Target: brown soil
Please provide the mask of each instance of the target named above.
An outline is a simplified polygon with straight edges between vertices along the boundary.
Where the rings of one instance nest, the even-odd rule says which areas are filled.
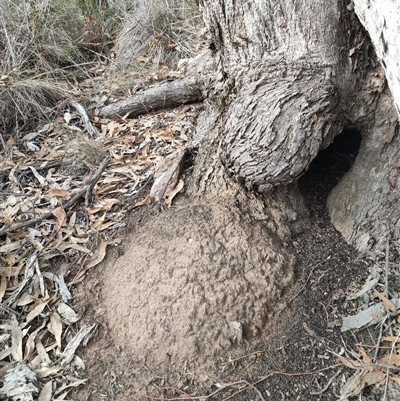
[[[148,211],[146,216],[134,215],[136,229],[127,237],[125,248],[113,249],[103,265],[91,274],[74,295],[77,302],[86,307],[86,320],[100,323],[99,331],[83,353],[90,379],[90,384],[73,397],[78,400],[134,400],[146,395],[168,398],[178,397],[181,392],[172,388],[159,390],[169,385],[189,393],[195,390],[197,395],[207,395],[218,389],[218,383],[231,383],[242,379],[252,383],[260,381],[257,388],[267,400],[334,400],[344,379],[352,373],[344,369],[326,391],[322,391],[328,381],[338,370],[338,361],[331,351],[338,353],[344,348],[353,350],[355,342],[364,340],[351,333],[340,334],[341,316],[354,312],[345,301],[346,294],[359,290],[368,274],[369,261],[360,258],[331,225],[325,207],[326,197],[337,179],[337,169],[327,166],[325,159],[300,180],[299,185],[311,211],[312,228],[288,243],[289,251],[297,256],[295,272],[290,258],[284,249],[278,254],[271,254],[261,227],[254,223],[249,231],[246,216],[238,210],[234,219],[225,220],[233,209],[205,204],[187,205],[183,202],[172,211],[162,212]],[[257,398],[255,390],[240,391],[240,385],[233,385],[216,396],[221,400],[237,392],[233,399],[253,400]],[[173,232],[165,227],[174,215],[180,215],[179,221],[187,221],[187,225],[175,227]],[[191,258],[181,259],[182,248],[192,247]],[[381,399],[370,390],[368,400]],[[371,331],[364,341],[373,342],[374,335]],[[285,372],[290,375],[276,374],[266,377],[273,371]],[[243,332],[237,330],[237,322],[242,324]],[[250,266],[261,266],[255,272]],[[271,265],[280,268],[271,272]],[[165,266],[176,266],[168,271]]]

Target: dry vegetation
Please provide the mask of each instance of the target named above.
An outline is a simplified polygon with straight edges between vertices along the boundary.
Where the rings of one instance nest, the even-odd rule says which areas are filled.
[[[99,0],[75,0],[71,1],[59,0],[51,1],[5,0],[0,3],[0,103],[1,129],[5,132],[15,132],[31,130],[38,124],[51,119],[62,107],[62,101],[74,96],[78,97],[82,94],[77,84],[83,80],[91,77],[98,71],[105,72],[99,66],[108,66],[111,60],[116,58],[113,68],[120,70],[134,64],[145,72],[164,63],[171,67],[182,57],[187,57],[193,53],[193,49],[185,42],[194,36],[193,20],[199,19],[194,12],[194,5],[182,0],[169,0],[162,2],[112,0],[107,2]],[[118,45],[113,49],[116,41]]]
[[[81,115],[69,107],[68,101],[74,98],[86,106],[93,98],[97,101],[126,84],[121,82],[121,76],[134,78],[130,91],[139,89],[144,81],[178,77],[177,61],[195,56],[199,17],[194,0],[108,0],[2,0],[0,4],[0,328],[0,380],[3,384],[0,399],[32,400],[40,393],[41,400],[66,399],[71,389],[86,383],[85,364],[75,353],[79,345],[85,343],[96,329],[96,325],[81,324],[81,311],[72,310],[70,289],[84,278],[87,271],[102,261],[107,247],[119,243],[121,231],[126,227],[129,210],[151,201],[147,194],[157,168],[173,152],[188,146],[198,110],[188,105],[180,112],[172,111],[134,119],[109,120],[91,116],[98,137],[88,140],[82,126]],[[340,357],[341,363],[357,371],[357,381],[347,390],[349,395],[357,395],[371,382],[387,384],[389,372],[397,372],[400,364],[399,336],[388,336],[383,340],[391,342],[390,350],[376,362],[361,349]],[[380,302],[393,314],[384,317],[396,324],[398,308],[385,296],[379,295]],[[243,381],[238,393],[255,386]],[[18,388],[20,392],[11,397],[5,392]],[[110,86],[99,89],[99,84],[107,81]],[[209,399],[221,390],[217,390],[202,399]],[[180,393],[181,398],[201,399]],[[286,373],[274,372],[259,381],[265,380],[272,375]],[[391,380],[400,382],[399,378],[392,373]]]
[[[132,14],[138,7],[153,16],[146,46],[129,55],[143,74],[151,75],[156,66],[165,65],[167,69],[160,80],[179,73],[172,71],[180,57],[189,55],[189,51],[166,46],[165,40],[179,42],[179,35],[188,36],[183,27],[189,14],[189,5],[182,1],[164,2],[165,20],[155,3],[116,0],[105,3],[96,0],[48,1],[6,0],[0,3],[0,322],[0,399],[31,400],[39,396],[41,400],[64,399],[72,389],[85,383],[85,364],[75,353],[78,346],[85,343],[96,329],[96,325],[81,323],[81,313],[72,308],[70,289],[84,278],[86,271],[101,262],[108,246],[116,244],[128,221],[127,213],[141,203],[149,203],[148,192],[156,166],[167,155],[187,144],[197,110],[187,107],[181,114],[173,112],[143,118],[115,121],[91,117],[96,135],[89,138],[82,122],[82,115],[69,105],[71,100],[77,100],[89,110],[95,94],[108,94],[107,86],[100,89],[98,83],[116,75],[110,68],[115,41]]]

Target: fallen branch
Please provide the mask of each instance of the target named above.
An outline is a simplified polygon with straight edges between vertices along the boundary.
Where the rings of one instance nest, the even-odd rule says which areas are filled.
[[[77,192],[72,198],[67,201],[62,205],[64,209],[68,209],[72,207],[79,199],[85,195],[85,201],[88,202],[91,197],[91,192],[110,160],[108,155],[102,162],[91,180],[85,187]],[[52,212],[47,212],[41,216],[27,220],[23,222],[18,223],[6,229],[0,231],[0,238],[8,233],[14,232],[22,228],[28,227],[47,219],[54,217]]]
[[[123,100],[102,107],[97,110],[97,114],[102,117],[110,118],[125,117],[133,117],[159,110],[202,101],[202,94],[200,89],[197,84],[196,79],[192,78],[191,79],[179,80],[163,83],[157,86],[147,89],[142,92]]]
[[[84,126],[89,135],[90,138],[94,138],[96,136],[96,132],[92,124],[91,123],[86,111],[83,106],[76,102],[72,100],[68,103],[77,110],[81,116]]]

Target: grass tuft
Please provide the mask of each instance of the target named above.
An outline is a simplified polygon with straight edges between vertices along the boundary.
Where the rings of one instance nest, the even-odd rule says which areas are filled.
[[[9,132],[16,134],[22,130],[31,130],[40,123],[53,117],[59,103],[68,99],[77,81],[90,77],[89,70],[93,63],[110,62],[108,56],[115,45],[117,72],[120,67],[127,68],[156,69],[162,64],[173,65],[180,59],[193,56],[195,51],[189,44],[196,34],[195,21],[199,20],[194,0],[21,0],[0,0],[0,131]]]
[[[59,101],[67,98],[73,83],[80,77],[87,76],[87,66],[109,50],[120,28],[119,11],[102,5],[100,0],[1,0],[0,5],[0,112],[3,120],[0,128],[7,132],[23,128],[29,129],[41,120],[50,118],[55,107]]]
[[[118,69],[127,69],[133,66],[150,70],[155,70],[163,64],[171,68],[175,68],[178,61],[183,58],[193,57],[196,53],[193,43],[197,33],[197,28],[200,24],[200,15],[195,0],[138,0],[134,10],[126,16],[122,30],[117,38],[115,49],[116,57],[114,65]]]

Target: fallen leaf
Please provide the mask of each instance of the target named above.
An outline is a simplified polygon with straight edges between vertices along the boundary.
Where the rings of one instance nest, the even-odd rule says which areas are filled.
[[[48,194],[49,197],[59,197],[64,198],[70,196],[70,192],[66,190],[62,189],[51,189]]]
[[[365,366],[365,364],[358,361],[348,359],[339,355],[335,354],[340,361],[346,366],[352,369],[357,369],[366,367]]]
[[[52,367],[42,367],[34,370],[38,378],[44,378],[57,373],[64,368],[61,367],[63,366],[54,366]]]
[[[8,281],[6,277],[1,274],[0,275],[0,303],[1,303],[7,288],[7,281]]]
[[[34,167],[30,166],[29,167],[31,170],[36,179],[38,180],[41,186],[43,186],[47,183],[45,178],[37,172],[37,171]]]
[[[64,121],[67,123],[65,124],[69,124],[70,120],[71,122],[72,117],[71,113],[67,112],[65,112],[64,115]]]
[[[0,360],[2,360],[8,357],[10,356],[8,355],[11,355],[13,351],[11,347],[6,349],[5,349],[1,351],[0,352]]]
[[[52,395],[52,381],[49,381],[44,385],[39,394],[38,401],[51,401]]]
[[[40,340],[41,339],[37,339],[36,343],[36,349],[38,356],[40,359],[40,364],[37,365],[39,366],[45,365],[47,366],[51,365],[51,360],[45,348]]]
[[[400,366],[400,355],[398,351],[396,352],[390,353],[386,355],[379,359],[379,363],[384,365],[395,366],[397,367]]]
[[[383,303],[391,312],[395,312],[396,310],[396,306],[388,299],[383,294],[379,292],[374,288],[373,290],[375,295],[380,299]]]
[[[26,320],[25,325],[41,314],[46,306],[48,302],[49,301],[46,301],[38,300],[35,307],[30,311],[26,317]]]
[[[62,326],[62,322],[61,318],[59,314],[55,312],[53,312],[50,317],[50,321],[47,327],[49,331],[49,332],[53,334],[56,340],[57,345],[60,351],[61,349],[61,344]]]
[[[18,323],[17,318],[13,315],[11,315],[11,336],[12,352],[12,356],[14,360],[18,362],[22,362],[23,361],[22,338],[23,340],[22,330]]]
[[[400,341],[400,337],[398,336],[383,336],[382,339],[384,341],[390,342],[394,342],[396,343]]]
[[[21,248],[21,241],[14,241],[16,242],[11,242],[0,247],[0,253],[9,253],[13,251]]]
[[[57,223],[59,227],[65,226],[66,224],[67,218],[65,210],[61,206],[57,208],[53,210],[52,209],[52,213],[57,219]]]
[[[64,303],[59,303],[57,307],[57,310],[61,317],[69,323],[69,324],[77,322],[80,318],[81,316],[76,313],[71,307]]]
[[[96,252],[92,260],[90,261],[89,262],[86,267],[89,268],[91,268],[101,263],[104,258],[106,254],[106,248],[108,244],[107,242],[102,240],[99,247]]]
[[[367,364],[371,364],[372,362],[372,360],[367,354],[363,347],[359,345],[357,345],[357,349],[360,354],[361,354],[363,362]]]

